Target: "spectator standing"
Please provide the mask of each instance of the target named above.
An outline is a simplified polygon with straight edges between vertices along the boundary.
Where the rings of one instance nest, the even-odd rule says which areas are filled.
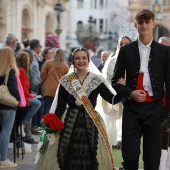
[[[158,42],[167,46],[170,46],[170,38],[168,37],[160,37],[158,41]]]
[[[41,45],[39,40],[37,39],[32,39],[30,42],[30,49],[32,50],[34,58],[33,56],[33,63],[32,61],[31,66],[33,77],[33,81],[35,86],[36,84],[37,88],[34,88],[38,90],[34,92],[35,94],[42,95],[41,88],[41,84],[42,80],[40,74],[39,59],[39,55],[41,51],[42,46]],[[42,109],[40,108],[37,114],[36,113],[32,120],[32,128],[34,129],[38,127],[39,125],[40,127],[40,120],[42,116]]]
[[[112,83],[113,87],[116,89],[117,93],[125,99],[124,106],[123,114],[122,133],[122,154],[124,162],[124,168],[127,170],[137,170],[140,152],[140,141],[143,136],[143,152],[144,170],[158,170],[159,168],[162,144],[162,129],[161,125],[163,121],[164,117],[164,112],[162,103],[162,99],[164,95],[164,83],[166,90],[167,98],[166,102],[168,110],[170,109],[170,105],[168,102],[170,98],[170,47],[162,45],[156,42],[153,38],[153,29],[155,28],[156,24],[154,20],[156,15],[151,11],[147,9],[142,10],[138,11],[135,17],[135,26],[139,34],[138,40],[126,45],[122,46],[119,52],[115,69],[114,78],[113,76]],[[126,77],[126,85],[118,84],[118,80]]]
[[[40,72],[43,65],[45,62],[46,61],[52,59],[54,55],[53,51],[51,47],[46,47],[42,52],[41,54],[42,58],[40,62],[39,60],[39,66]]]
[[[33,62],[31,63],[33,75],[34,75],[34,82],[39,88],[39,84],[40,85],[42,81],[40,75],[39,62],[38,55],[40,54],[42,46],[40,45],[40,41],[37,39],[32,39],[30,42],[30,49],[32,50],[34,58],[33,57]],[[39,91],[35,92],[35,93],[39,93],[37,92]]]
[[[99,47],[96,51],[96,55],[95,53],[91,58],[92,63],[93,62],[96,67],[101,63],[101,54],[104,50],[104,48],[103,47]]]
[[[21,47],[20,43],[17,43],[17,44],[14,50],[14,56],[16,57],[17,54],[22,50]]]
[[[51,107],[55,94],[57,88],[59,83],[59,81],[64,75],[68,73],[69,67],[66,63],[65,61],[65,57],[64,52],[62,49],[57,49],[55,52],[54,57],[53,59],[46,61],[42,67],[41,71],[42,85],[42,91],[44,103],[44,114],[48,113]]]
[[[111,80],[113,76],[114,72],[114,70],[118,54],[119,54],[119,51],[122,46],[127,44],[131,42],[131,39],[127,36],[123,36],[119,38],[118,44],[116,49],[116,53],[115,54],[111,54],[107,60],[106,61],[104,66],[102,70],[102,72],[105,78],[111,83]]]
[[[102,104],[103,110],[105,114],[106,120],[106,126],[107,124],[109,143],[110,141],[111,146],[114,146],[120,143],[117,142],[120,142],[122,139],[122,113],[123,107],[121,102],[118,103],[114,105],[114,106],[103,99],[102,100]],[[121,36],[123,37],[120,37],[118,42],[117,49],[115,55],[112,56],[112,53],[106,61],[103,70],[102,68],[102,73],[104,77],[110,84],[112,84],[111,80],[113,76],[114,72],[114,69],[117,58],[119,51],[122,46],[131,42],[130,38],[126,36]]]
[[[12,162],[7,159],[8,146],[12,129],[14,122],[16,114],[17,107],[11,107],[1,104],[0,105],[0,122],[1,126],[0,137],[0,168],[8,168],[15,167],[18,165],[17,164]],[[5,79],[5,74],[6,76],[9,70],[10,69],[8,81],[7,85],[10,93],[19,101],[20,101],[20,95],[17,86],[16,78],[15,75],[19,75],[19,72],[16,65],[15,60],[12,49],[8,47],[2,47],[0,50],[0,84],[3,84]]]
[[[101,54],[101,62],[97,67],[99,70],[101,72],[103,68],[105,63],[109,56],[109,53],[107,51],[103,51]]]
[[[169,134],[170,130],[169,128],[168,131],[166,127],[164,127],[163,135],[162,146],[162,150],[161,154],[160,165],[159,170],[165,170],[166,166],[167,159],[168,155],[168,148],[170,144],[170,143],[167,142],[170,140],[169,138]],[[158,42],[167,46],[170,46],[170,38],[166,37],[160,37],[158,41]],[[164,113],[165,119],[167,119],[169,115],[168,114],[167,110],[166,109],[166,101],[164,100],[166,96],[165,95],[163,101],[164,109]]]
[[[24,39],[23,41],[24,49],[28,48],[30,43],[29,39]]]
[[[6,47],[4,46],[9,47],[14,50],[17,44],[18,40],[15,34],[13,33],[8,33],[5,37],[5,45],[2,47]]]

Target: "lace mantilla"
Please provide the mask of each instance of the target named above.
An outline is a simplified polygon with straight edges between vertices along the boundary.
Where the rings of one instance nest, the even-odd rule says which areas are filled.
[[[98,76],[93,73],[90,72],[89,75],[88,75],[83,83],[84,89],[85,87],[85,91],[87,95],[88,96],[89,96],[91,92],[99,86],[102,82],[102,81]],[[65,75],[60,81],[61,85],[64,87],[65,87],[66,90],[77,99],[77,96],[70,84],[69,80],[68,80]]]

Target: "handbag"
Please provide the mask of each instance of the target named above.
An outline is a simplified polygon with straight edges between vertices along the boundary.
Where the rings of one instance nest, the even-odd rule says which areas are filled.
[[[13,97],[9,91],[8,87],[7,87],[9,72],[10,72],[10,68],[8,72],[8,73],[5,78],[4,82],[0,87],[0,104],[1,104],[12,107],[18,106],[19,102],[18,100],[17,102],[17,100],[14,96]]]
[[[17,84],[18,89],[20,96],[21,100],[19,102],[18,106],[21,107],[25,107],[26,106],[26,102],[24,93],[23,89],[19,76],[16,76]]]

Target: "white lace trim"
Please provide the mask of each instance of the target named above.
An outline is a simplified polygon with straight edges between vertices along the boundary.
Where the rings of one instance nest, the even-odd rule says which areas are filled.
[[[83,83],[84,88],[87,95],[88,96],[89,96],[91,92],[99,86],[102,82],[100,78],[96,75],[95,74],[90,72],[88,76],[86,78]],[[71,86],[69,81],[66,77],[65,75],[60,81],[61,85],[72,95],[76,98],[76,102],[75,102],[78,106],[82,104],[81,100],[79,100],[79,99]]]

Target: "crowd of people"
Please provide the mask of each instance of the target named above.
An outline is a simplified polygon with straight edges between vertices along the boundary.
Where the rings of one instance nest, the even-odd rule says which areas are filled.
[[[9,73],[8,83],[7,85],[11,94],[19,101],[21,101],[21,96],[18,87],[17,76],[22,86],[25,102],[25,106],[11,107],[0,103],[0,168],[8,168],[17,166],[18,165],[7,159],[8,151],[8,147],[13,126],[15,120],[17,123],[17,128],[21,123],[22,132],[18,131],[24,138],[24,142],[28,143],[25,147],[25,153],[32,152],[30,145],[37,144],[41,144],[33,138],[32,134],[39,134],[38,127],[40,127],[41,117],[50,113],[55,114],[64,124],[64,128],[50,136],[46,133],[49,143],[43,144],[44,151],[39,153],[39,157],[36,158],[36,169],[39,170],[76,170],[80,169],[85,170],[115,170],[114,159],[112,152],[112,146],[117,144],[121,139],[122,145],[121,149],[123,160],[123,166],[118,170],[138,170],[141,138],[143,139],[143,154],[144,170],[165,170],[169,143],[169,137],[170,127],[161,126],[162,122],[169,117],[170,107],[170,98],[169,94],[170,86],[170,38],[161,36],[158,43],[153,39],[153,31],[156,25],[155,20],[155,14],[146,8],[137,12],[135,19],[135,26],[139,34],[138,40],[132,42],[130,38],[126,35],[119,38],[117,47],[115,53],[111,53],[100,46],[92,56],[88,49],[80,47],[73,49],[70,55],[67,59],[63,49],[59,48],[46,47],[42,50],[41,40],[35,39],[30,40],[26,39],[23,42],[23,48],[18,41],[16,35],[12,33],[7,34],[5,38],[5,45],[0,48],[0,84],[4,83],[5,78]],[[101,100],[103,111],[107,117],[105,117],[95,110],[98,100]],[[51,143],[50,138],[54,139]]]

